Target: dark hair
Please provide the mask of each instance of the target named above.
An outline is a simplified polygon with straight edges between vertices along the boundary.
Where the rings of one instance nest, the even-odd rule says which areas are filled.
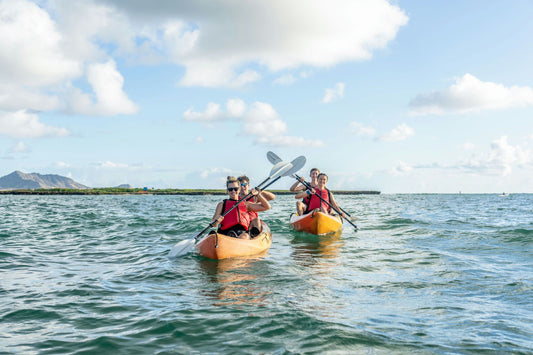
[[[238,183],[239,181],[233,176],[227,176],[226,185],[227,188],[230,183]]]
[[[320,175],[320,170],[317,168],[312,168],[310,171],[311,174],[313,171],[317,171]]]
[[[327,181],[328,180],[330,179],[328,177],[327,174],[324,173],[320,173],[317,178],[317,179],[321,177],[321,176],[325,176]]]
[[[239,182],[245,182],[249,183],[250,182],[249,178],[245,175],[241,175],[243,176],[240,176],[237,178]]]

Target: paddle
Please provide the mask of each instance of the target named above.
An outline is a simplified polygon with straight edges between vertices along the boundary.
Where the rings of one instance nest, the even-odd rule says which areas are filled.
[[[302,168],[305,163],[305,157],[301,156],[290,162],[292,163],[280,162],[274,166],[268,178],[267,178],[255,188],[258,189],[267,182],[270,181],[264,188],[268,187],[282,177],[290,175]],[[195,237],[184,240],[176,244],[170,251],[168,255],[170,257],[178,257],[187,254],[192,249],[195,244],[195,241],[205,233],[208,229],[212,228],[218,221],[213,221],[197,235]],[[243,201],[252,195],[252,191],[242,198],[231,208],[221,216],[225,216],[235,208]]]
[[[273,164],[278,164],[282,161],[280,157],[270,150],[268,153],[267,151],[267,159]],[[313,187],[303,179],[297,175],[293,173],[293,177],[298,180],[303,184],[305,185],[307,189],[311,189]],[[341,214],[343,214],[326,201],[320,196],[316,195],[318,197],[336,211],[337,213]],[[339,206],[340,210],[346,214],[352,220],[355,218],[351,216],[351,215]],[[355,229],[358,229],[358,227],[350,221],[351,220],[346,219]]]

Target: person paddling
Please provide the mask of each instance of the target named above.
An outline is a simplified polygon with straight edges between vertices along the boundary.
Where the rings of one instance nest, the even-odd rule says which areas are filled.
[[[310,190],[303,191],[295,195],[295,199],[300,199],[305,197],[309,197],[309,202],[305,209],[299,209],[297,214],[301,215],[309,213],[313,211],[319,211],[330,215],[331,208],[328,204],[323,202],[317,195],[319,195],[326,201],[338,210],[340,209],[337,203],[334,198],[333,194],[330,190],[326,188],[326,184],[328,180],[328,176],[324,173],[320,173],[317,178],[318,185]],[[346,218],[345,213],[342,213],[342,217]]]
[[[306,195],[302,201],[296,201],[296,208],[299,215],[301,215],[300,211],[305,211],[309,203],[309,196]],[[310,184],[313,188],[318,186],[318,181],[317,179],[320,172],[318,168],[314,168],[310,170],[310,175],[311,180]],[[303,181],[297,180],[290,188],[290,192],[306,191],[306,187]],[[302,184],[299,186],[300,182]]]
[[[261,221],[256,211],[249,211],[248,213],[250,218],[249,231],[251,238],[253,238],[261,233],[262,229]],[[250,180],[245,174],[237,178],[241,186],[239,195],[239,199],[245,197],[249,192]],[[260,194],[268,201],[275,199],[275,195],[268,191],[261,191]],[[257,196],[251,196],[245,201],[255,203],[259,202]]]
[[[213,226],[219,225],[217,232],[218,233],[242,239],[250,239],[249,230],[250,220],[249,211],[257,212],[266,211],[271,207],[267,200],[262,195],[260,189],[251,189],[252,196],[256,196],[259,203],[250,202],[246,201],[242,201],[238,206],[225,216],[221,216],[239,201],[239,194],[241,187],[239,182],[234,176],[228,176],[226,183],[228,195],[229,198],[224,200],[217,205],[212,221],[217,221]]]

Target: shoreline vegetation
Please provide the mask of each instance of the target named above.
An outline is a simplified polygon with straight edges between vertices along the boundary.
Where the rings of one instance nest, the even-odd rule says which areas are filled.
[[[49,189],[20,189],[0,190],[0,194],[7,195],[225,195],[227,192],[221,189],[153,189],[131,188],[101,188],[81,189],[59,188],[51,188]],[[364,191],[332,190],[333,194],[347,194],[351,195],[358,194],[371,194],[373,195],[380,194],[380,191],[376,191],[368,190]],[[275,194],[282,195],[291,195],[295,193],[288,190],[268,190]]]

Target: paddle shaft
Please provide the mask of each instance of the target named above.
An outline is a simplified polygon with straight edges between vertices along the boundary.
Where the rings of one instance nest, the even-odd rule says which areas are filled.
[[[315,194],[321,201],[325,203],[333,209],[340,215],[342,215],[342,212],[341,212],[331,204],[327,201],[323,199],[320,195],[315,193]],[[293,175],[299,180],[299,181],[305,185],[307,189],[312,189],[313,187],[299,176],[296,174]],[[344,219],[349,223],[356,229],[358,229],[358,227],[350,221],[348,219]]]
[[[249,193],[240,199],[227,211],[221,215],[223,217],[227,215],[241,203],[252,195],[252,192],[249,192]],[[219,221],[215,220],[214,220],[204,229],[195,237],[192,239],[196,240],[202,235],[209,229],[213,227]],[[262,188],[265,189],[272,184],[281,178],[281,176],[279,176]],[[269,177],[256,187],[255,189],[259,189],[261,185],[262,185],[267,182],[270,178],[271,177]]]

